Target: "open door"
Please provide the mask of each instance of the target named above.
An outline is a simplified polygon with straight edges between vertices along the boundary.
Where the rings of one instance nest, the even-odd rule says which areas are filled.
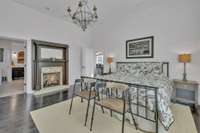
[[[88,76],[92,77],[94,76],[95,68],[95,53],[93,49],[87,48],[82,48],[82,63],[81,72],[82,76]]]

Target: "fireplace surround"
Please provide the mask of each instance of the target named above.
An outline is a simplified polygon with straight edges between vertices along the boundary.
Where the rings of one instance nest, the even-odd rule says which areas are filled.
[[[39,90],[56,86],[63,85],[68,85],[68,65],[69,67],[68,60],[68,45],[55,43],[49,42],[40,41],[36,40],[32,40],[33,59],[32,60],[33,72],[32,76],[33,75],[32,79],[33,81],[33,90]]]

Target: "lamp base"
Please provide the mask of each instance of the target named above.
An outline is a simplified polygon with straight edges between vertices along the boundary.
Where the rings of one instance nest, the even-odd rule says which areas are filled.
[[[183,75],[183,81],[187,81],[187,74],[185,72]]]
[[[111,74],[112,73],[111,68],[110,66],[109,68],[109,74]]]
[[[183,81],[187,81],[187,80],[186,67],[186,63],[184,63],[184,70],[183,77]]]

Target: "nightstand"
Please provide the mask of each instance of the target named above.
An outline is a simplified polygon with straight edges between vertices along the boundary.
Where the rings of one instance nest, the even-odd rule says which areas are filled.
[[[194,81],[189,81],[177,80],[173,80],[174,84],[174,88],[172,96],[172,100],[173,102],[177,102],[189,105],[193,105],[197,106],[198,104],[198,90],[199,86],[198,82]]]

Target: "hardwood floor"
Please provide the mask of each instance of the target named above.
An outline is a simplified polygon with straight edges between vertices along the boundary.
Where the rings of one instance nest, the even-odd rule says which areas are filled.
[[[54,95],[44,98],[43,104],[41,105],[35,97],[31,95],[22,94],[18,95],[9,97],[0,98],[0,133],[39,133],[32,120],[29,112],[40,108],[54,104],[60,102],[62,102],[58,100],[59,95]],[[200,133],[200,115],[199,116],[198,113],[193,113],[194,119],[198,128],[199,133]],[[63,100],[67,100],[67,94],[65,94]],[[200,113],[200,108],[195,112],[199,112],[199,115]]]
[[[31,95],[21,94],[19,95],[8,97],[0,98],[0,133],[39,133],[32,120],[29,112],[43,107],[57,103],[62,101],[60,101],[58,100],[59,95],[55,95],[47,97],[45,97],[42,106],[34,96]],[[67,99],[67,95],[64,95],[63,101]]]
[[[3,97],[15,95],[24,93],[24,80],[22,79],[17,79],[19,80],[14,80],[11,82],[2,82],[2,85],[0,85],[0,97]]]

